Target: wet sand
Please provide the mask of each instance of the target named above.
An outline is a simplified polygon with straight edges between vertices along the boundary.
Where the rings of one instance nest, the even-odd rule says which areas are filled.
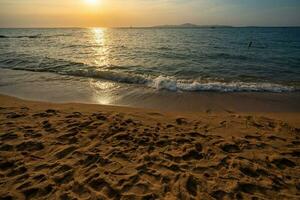
[[[279,112],[240,112],[230,109],[224,109],[217,112],[212,109],[207,109],[203,112],[160,112],[156,110],[86,104],[58,104],[27,101],[0,95],[0,199],[300,199],[300,112],[283,111]]]
[[[71,102],[95,104],[113,105],[153,109],[170,112],[207,112],[205,111],[222,112],[232,111],[239,112],[296,112],[300,113],[300,92],[271,93],[269,92],[217,92],[211,91],[185,92],[160,90],[139,85],[131,84],[123,84],[100,79],[92,79],[77,77],[65,76],[49,73],[31,72],[19,70],[14,70],[0,69],[0,94],[4,94],[24,99],[30,100],[61,103]]]

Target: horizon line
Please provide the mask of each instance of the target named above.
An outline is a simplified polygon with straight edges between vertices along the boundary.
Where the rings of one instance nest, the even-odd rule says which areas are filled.
[[[300,26],[300,25],[282,25],[278,26],[264,25],[244,25],[240,26],[226,25],[200,25],[192,24],[195,26],[181,26],[184,24],[177,25],[169,24],[171,25],[167,24],[166,25],[162,25],[144,26],[105,26],[56,26],[29,26],[25,27],[19,26],[21,27],[16,26],[0,27],[0,29],[50,29],[61,29],[66,28],[64,29],[70,28],[68,29],[76,28],[80,29],[95,28],[105,28],[109,29],[120,28],[160,28],[164,29],[181,28],[191,28],[189,29],[198,28],[209,28],[213,27],[218,28],[252,28],[250,27],[257,28],[299,28]]]

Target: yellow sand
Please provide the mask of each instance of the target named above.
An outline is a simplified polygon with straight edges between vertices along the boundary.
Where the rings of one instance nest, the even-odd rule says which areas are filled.
[[[26,101],[0,95],[0,199],[191,199],[300,199],[300,193],[300,126],[299,113],[211,113],[162,113],[152,110],[81,104],[55,104]]]

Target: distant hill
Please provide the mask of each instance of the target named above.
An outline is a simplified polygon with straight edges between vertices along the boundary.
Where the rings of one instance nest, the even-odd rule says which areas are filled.
[[[185,24],[175,25],[165,25],[151,26],[154,28],[232,28],[232,26],[218,25],[198,25],[190,23],[183,23]]]

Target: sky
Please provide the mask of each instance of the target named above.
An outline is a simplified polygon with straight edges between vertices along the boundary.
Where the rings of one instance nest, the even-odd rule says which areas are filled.
[[[300,0],[0,0],[0,27],[112,27],[135,26],[149,26],[171,24],[193,23],[200,25],[221,25],[244,26],[300,26]]]

